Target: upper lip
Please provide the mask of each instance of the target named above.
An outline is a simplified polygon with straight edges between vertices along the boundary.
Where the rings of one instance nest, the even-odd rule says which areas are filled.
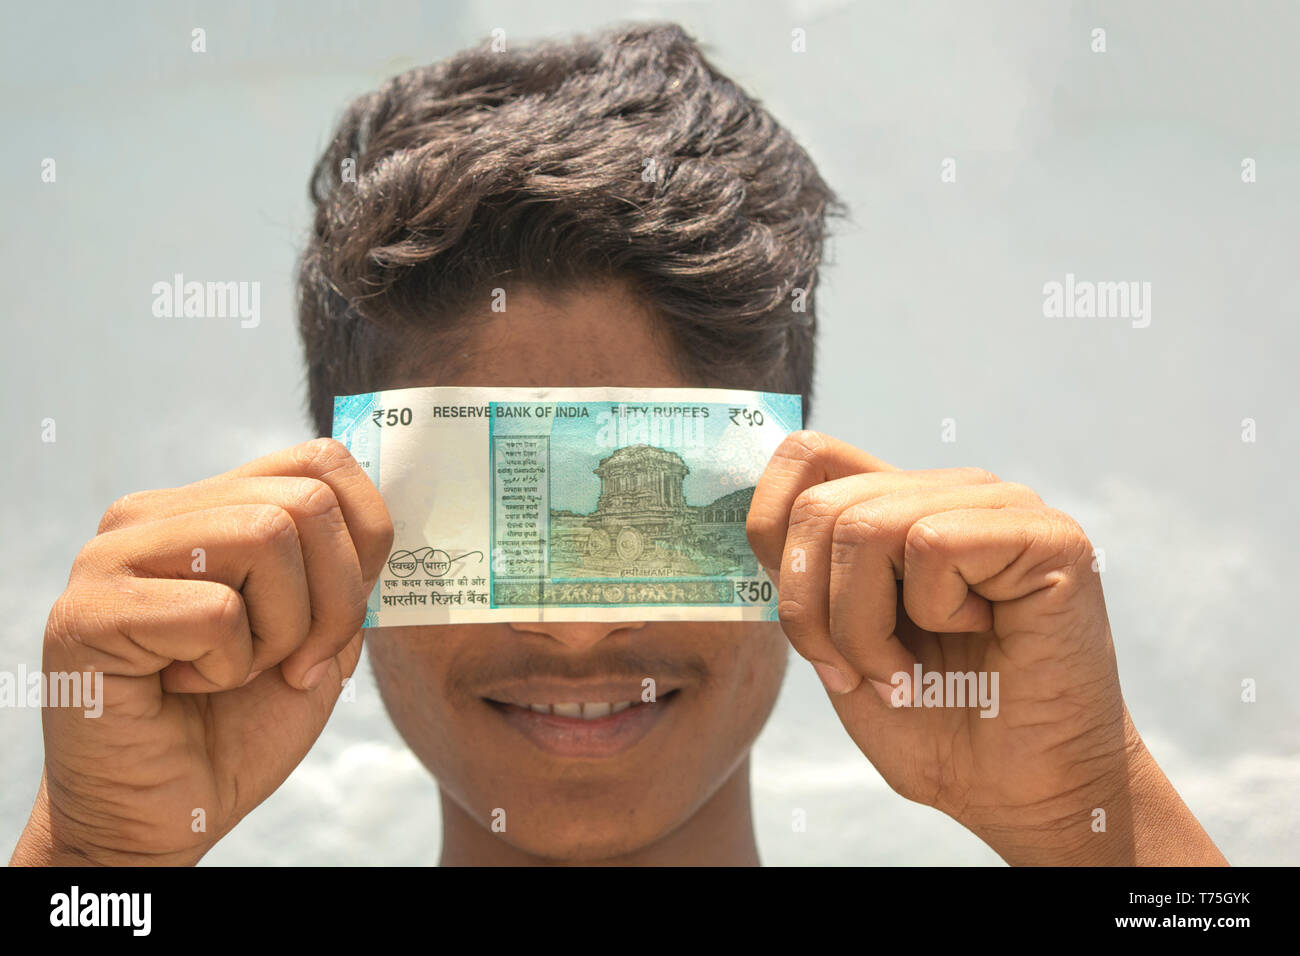
[[[606,679],[580,682],[549,679],[530,679],[496,686],[482,692],[481,696],[497,702],[525,706],[532,704],[547,705],[577,702],[608,702],[639,701],[643,695],[642,679]],[[661,685],[656,682],[654,691],[657,698],[664,696],[678,688],[668,685]]]

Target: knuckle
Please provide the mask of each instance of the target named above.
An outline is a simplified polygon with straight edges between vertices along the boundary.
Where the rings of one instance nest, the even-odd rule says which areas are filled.
[[[884,533],[887,523],[886,517],[875,507],[859,505],[848,508],[840,514],[836,520],[832,534],[833,545],[862,545],[877,539]]]
[[[319,517],[339,509],[339,503],[332,488],[325,482],[315,478],[296,478],[289,491],[288,499],[292,504],[295,510],[308,517]]]
[[[107,548],[106,537],[110,532],[104,532],[86,542],[74,557],[71,570],[71,577],[77,577],[97,570],[104,565],[104,553]]]
[[[245,526],[245,532],[255,544],[271,547],[285,547],[296,542],[297,535],[296,526],[292,517],[284,508],[277,505],[257,505],[251,507]]]
[[[231,588],[222,586],[220,591],[196,609],[196,613],[199,619],[197,623],[217,633],[229,636],[241,634],[246,628],[246,612],[243,600],[239,592]]]
[[[251,652],[241,656],[210,652],[194,664],[204,678],[215,687],[221,689],[234,689],[240,685],[250,669],[252,657]]]
[[[1038,504],[1043,504],[1041,497],[1032,489],[1022,483],[1012,482],[1004,482],[1002,485],[1004,489],[1013,500],[1020,501],[1025,501]]]
[[[989,470],[977,467],[965,467],[960,470],[970,484],[987,484],[1000,483],[1001,479]]]
[[[787,629],[787,633],[793,631],[795,635],[801,633],[808,616],[808,610],[806,606],[795,598],[781,597],[777,604],[777,613],[782,626]]]
[[[1076,562],[1091,558],[1094,549],[1089,537],[1079,522],[1067,513],[1052,510],[1054,546],[1058,552]]]
[[[83,606],[75,591],[67,590],[54,601],[47,619],[45,634],[47,641],[54,640],[66,641],[77,638],[81,630],[81,624],[84,619]]]
[[[800,462],[808,462],[815,461],[828,445],[826,438],[822,433],[806,429],[801,429],[788,434],[778,446],[774,456],[788,460]]]
[[[135,492],[120,497],[110,504],[99,524],[97,533],[101,534],[129,524],[140,509],[140,500],[145,493]]]
[[[322,437],[314,439],[298,446],[297,453],[302,463],[315,472],[321,474],[328,474],[355,462],[345,445],[335,439]]]
[[[836,514],[838,509],[838,502],[834,494],[823,485],[817,485],[803,491],[796,498],[791,510],[790,525],[794,527],[817,521]]]
[[[909,530],[905,544],[907,554],[923,555],[942,554],[946,547],[946,542],[943,534],[924,520],[915,523]]]
[[[105,636],[123,632],[120,620],[123,616],[121,606],[114,602],[98,599],[74,588],[70,588],[58,597],[52,605],[47,621],[44,637],[47,645],[56,645],[66,648],[96,644]]]

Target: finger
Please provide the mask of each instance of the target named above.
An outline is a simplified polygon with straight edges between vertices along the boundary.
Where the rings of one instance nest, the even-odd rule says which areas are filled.
[[[333,660],[326,675],[315,688],[307,692],[286,694],[282,676],[277,668],[264,673],[246,687],[234,692],[242,698],[238,708],[230,714],[231,722],[229,741],[239,751],[238,758],[251,765],[280,759],[283,742],[267,731],[291,716],[296,724],[304,721],[312,728],[311,737],[315,738],[338,704],[345,679],[355,679],[355,671],[362,652],[364,632],[360,629]]]
[[[255,643],[253,669],[261,669],[280,662],[305,642],[313,625],[310,593],[297,523],[286,509],[270,504],[240,504],[177,515],[106,532],[91,540],[74,561],[73,578],[79,587],[129,589],[142,578],[166,578],[215,581],[240,593]]]
[[[353,678],[363,647],[364,630],[358,629],[354,635],[334,657],[330,658],[321,678],[313,689],[331,698],[337,698],[345,682]]]
[[[865,472],[896,471],[894,467],[847,443],[817,432],[802,430],[788,435],[777,448],[757,484],[747,515],[746,530],[750,545],[761,564],[767,568],[779,568],[791,510],[798,496],[808,488],[827,481]]]
[[[803,491],[792,506],[779,576],[780,586],[778,609],[782,625],[798,652],[820,667],[830,666],[838,674],[821,672],[824,680],[829,677],[828,685],[846,692],[857,686],[862,675],[833,644],[830,632],[834,530],[843,511],[872,500],[942,488],[961,488],[979,481],[996,481],[996,477],[977,469],[943,469],[913,472],[893,471],[862,474],[825,482]],[[901,564],[902,535],[898,542]]]
[[[831,644],[857,672],[879,683],[892,684],[899,671],[910,672],[916,659],[901,642],[897,632],[898,580],[907,588],[906,548],[911,529],[928,516],[958,508],[979,509],[989,514],[1008,507],[1031,508],[1042,503],[1036,494],[1025,486],[1010,482],[966,487],[932,488],[893,494],[855,504],[838,514],[833,530],[829,594],[830,609],[829,632]]]
[[[391,550],[394,531],[391,518],[377,488],[344,445],[334,439],[320,438],[255,460],[209,481],[234,478],[280,476],[296,476],[313,478],[328,484],[334,492],[354,543],[368,592],[377,579]]]
[[[1092,547],[1081,527],[1071,517],[1053,509],[1008,508],[995,511],[963,509],[928,515],[909,529],[905,546],[903,596],[906,613],[919,627],[938,632],[989,630],[994,626],[991,602],[999,604],[1029,600],[1044,606],[1037,609],[1050,614],[1049,602],[1065,600],[1081,586],[1096,586],[1096,575],[1091,573]]]
[[[312,622],[307,638],[289,645],[263,640],[254,667],[262,669],[280,662],[286,681],[296,687],[305,688],[306,675],[345,646],[364,619],[366,599],[370,589],[363,577],[358,556],[337,497],[329,483],[311,477],[256,477],[207,482],[182,488],[137,493],[116,507],[115,519],[128,528],[135,523],[137,514],[159,518],[236,504],[266,504],[279,506],[289,513],[297,528],[305,566]]]
[[[161,673],[163,691],[182,693],[207,693],[239,687],[253,671],[254,642],[244,603],[237,591],[217,581],[178,580],[147,577],[123,580],[117,587],[105,582],[68,591],[55,602],[46,632],[43,666],[48,671],[74,672],[99,671],[110,677],[138,678]]]

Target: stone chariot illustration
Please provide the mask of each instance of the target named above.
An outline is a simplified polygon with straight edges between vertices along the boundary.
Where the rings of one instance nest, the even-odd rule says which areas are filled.
[[[601,483],[595,511],[587,515],[552,511],[552,571],[574,577],[616,574],[704,576],[757,572],[756,563],[743,532],[753,486],[725,495],[706,505],[691,505],[686,502],[682,485],[690,470],[677,453],[649,445],[635,445],[618,449],[602,460],[594,471]]]

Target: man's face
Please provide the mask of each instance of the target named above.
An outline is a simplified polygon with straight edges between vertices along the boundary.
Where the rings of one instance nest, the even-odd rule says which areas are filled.
[[[547,859],[578,862],[615,858],[650,846],[685,823],[727,784],[743,786],[749,748],[771,711],[784,673],[788,644],[777,623],[612,622],[608,623],[523,623],[391,628],[368,631],[369,654],[387,709],[400,732],[460,811],[516,850]],[[485,309],[467,345],[457,349],[441,378],[396,382],[393,387],[422,385],[683,387],[701,384],[683,380],[653,319],[617,286],[601,285],[559,298],[512,292],[504,314]],[[654,681],[655,702],[642,702],[646,678]],[[505,831],[490,831],[497,810],[505,811]],[[583,705],[583,716],[570,716],[576,703]]]

